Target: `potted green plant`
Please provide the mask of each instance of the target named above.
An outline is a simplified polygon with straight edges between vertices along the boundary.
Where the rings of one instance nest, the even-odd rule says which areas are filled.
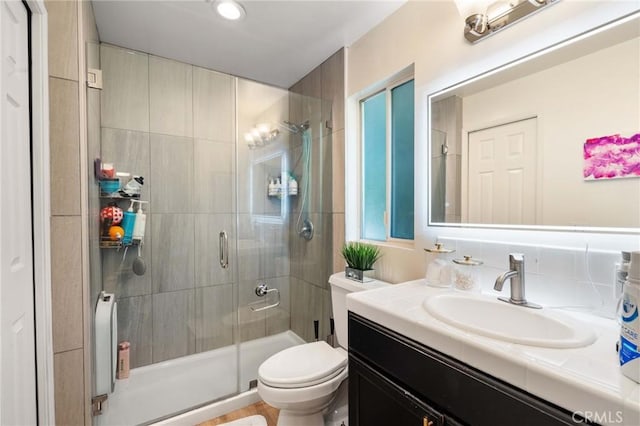
[[[348,242],[341,248],[341,253],[347,264],[345,271],[345,277],[361,282],[371,281],[373,276],[373,265],[381,256],[379,248],[369,244],[357,242]]]

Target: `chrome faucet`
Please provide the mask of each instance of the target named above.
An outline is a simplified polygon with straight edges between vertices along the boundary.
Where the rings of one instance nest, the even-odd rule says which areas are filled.
[[[495,281],[494,290],[501,291],[506,280],[510,279],[511,293],[509,298],[505,297],[499,297],[498,299],[505,302],[517,305],[536,309],[540,309],[541,306],[527,301],[525,297],[525,279],[524,254],[518,253],[510,253],[509,258],[510,270],[500,275]]]

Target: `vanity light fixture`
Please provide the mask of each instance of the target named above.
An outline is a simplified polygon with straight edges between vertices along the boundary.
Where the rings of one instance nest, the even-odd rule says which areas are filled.
[[[557,3],[558,0],[509,0],[505,1],[485,0],[454,0],[462,17],[465,18],[465,24],[464,35],[467,40],[472,43],[477,42],[490,35],[550,5]]]
[[[244,134],[244,138],[249,148],[249,149],[253,149],[264,146],[270,143],[276,139],[280,133],[280,131],[269,123],[261,123],[256,126],[249,131]]]
[[[214,0],[212,5],[218,14],[225,19],[234,21],[242,19],[246,16],[246,12],[243,6],[237,2],[233,0]]]

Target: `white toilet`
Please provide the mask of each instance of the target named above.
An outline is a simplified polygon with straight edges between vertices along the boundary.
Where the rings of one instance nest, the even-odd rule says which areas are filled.
[[[333,348],[323,341],[304,344],[286,349],[272,356],[262,363],[258,372],[258,393],[267,404],[280,409],[277,426],[324,426],[323,413],[333,400],[340,385],[347,377],[347,318],[346,297],[348,293],[382,287],[389,284],[378,281],[367,283],[361,283],[345,278],[344,273],[340,272],[331,276],[329,280],[331,287],[332,303],[336,336],[339,347]]]

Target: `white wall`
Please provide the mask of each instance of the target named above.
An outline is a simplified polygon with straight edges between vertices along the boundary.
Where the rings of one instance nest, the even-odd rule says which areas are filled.
[[[468,44],[463,37],[463,18],[459,16],[453,1],[411,1],[351,46],[347,56],[347,172],[346,216],[347,240],[357,238],[358,221],[357,136],[357,97],[379,81],[387,78],[413,63],[415,68],[416,98],[416,224],[416,240],[412,247],[383,247],[384,256],[377,266],[379,277],[393,283],[424,276],[428,259],[422,249],[431,245],[440,237],[527,243],[535,245],[555,245],[584,250],[587,243],[592,247],[605,250],[638,249],[640,242],[637,235],[621,234],[524,231],[429,227],[427,220],[427,169],[424,165],[427,158],[427,99],[428,95],[471,77],[638,10],[637,1],[581,1],[563,0],[543,11],[475,45]]]
[[[541,212],[537,225],[556,225],[640,227],[640,178],[594,181],[583,180],[583,145],[586,139],[619,133],[627,138],[640,130],[640,39],[636,38],[600,51],[511,82],[463,98],[463,128],[468,132],[535,115],[537,119],[537,153],[541,163],[538,195]]]

